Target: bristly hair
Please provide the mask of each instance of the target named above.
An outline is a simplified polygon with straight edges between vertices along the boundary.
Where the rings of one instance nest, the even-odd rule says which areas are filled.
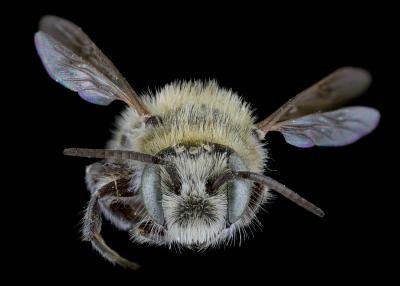
[[[231,147],[235,150],[253,172],[263,172],[267,154],[262,142],[250,135],[256,130],[255,120],[250,107],[233,91],[219,87],[215,81],[204,82],[199,81],[191,82],[175,82],[165,86],[154,94],[146,95],[142,98],[153,115],[161,117],[163,123],[152,129],[146,129],[144,123],[133,108],[127,108],[117,122],[117,129],[114,133],[114,137],[107,146],[113,149],[121,148],[149,154],[155,154],[176,144],[188,142],[211,142]]]

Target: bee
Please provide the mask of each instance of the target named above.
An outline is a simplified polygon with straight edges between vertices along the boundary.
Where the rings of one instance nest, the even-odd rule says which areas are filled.
[[[49,75],[67,88],[76,92],[85,100],[93,104],[107,105],[116,100],[123,100],[127,105],[117,122],[117,128],[105,149],[68,148],[64,150],[64,155],[102,159],[86,167],[86,183],[91,195],[83,220],[82,235],[106,260],[127,268],[138,269],[139,265],[122,257],[107,245],[101,235],[102,216],[120,230],[128,231],[132,240],[136,243],[169,246],[179,246],[200,250],[232,242],[247,228],[259,222],[256,216],[262,206],[267,203],[274,191],[317,216],[323,217],[325,212],[284,185],[264,174],[268,156],[263,139],[270,131],[280,132],[288,144],[303,148],[315,146],[341,146],[353,143],[374,130],[380,120],[380,114],[376,109],[362,106],[354,106],[337,109],[340,105],[362,94],[368,87],[371,81],[370,73],[360,68],[350,67],[340,68],[314,85],[292,98],[264,120],[257,122],[249,105],[233,91],[221,87],[214,81],[195,81],[170,83],[155,93],[138,95],[111,62],[79,27],[67,20],[54,16],[44,16],[39,23],[39,30],[34,37],[37,51]]]

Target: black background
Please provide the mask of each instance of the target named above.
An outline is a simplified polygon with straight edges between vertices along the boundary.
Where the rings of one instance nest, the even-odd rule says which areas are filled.
[[[395,104],[393,91],[388,85],[395,77],[393,33],[394,22],[387,10],[374,9],[368,12],[345,5],[330,13],[332,7],[314,7],[318,11],[305,13],[290,5],[279,11],[272,7],[254,7],[232,11],[229,5],[221,9],[207,5],[148,8],[121,6],[111,4],[104,9],[76,9],[71,5],[42,8],[30,8],[20,17],[24,20],[17,34],[22,43],[11,47],[23,63],[24,78],[18,80],[17,110],[22,114],[9,125],[17,134],[15,146],[21,147],[19,154],[26,164],[25,171],[13,180],[18,199],[11,195],[6,195],[6,204],[13,207],[13,226],[8,235],[17,246],[9,264],[16,268],[23,268],[33,280],[44,281],[84,282],[145,283],[162,279],[166,282],[200,282],[211,283],[216,279],[226,283],[239,277],[248,279],[247,283],[291,280],[297,282],[317,281],[323,284],[334,281],[355,281],[376,278],[384,281],[392,270],[385,262],[396,252],[387,246],[393,238],[388,233],[397,226],[390,222],[395,210],[389,207],[394,200],[394,189],[389,182],[391,169],[386,162],[393,161],[397,151],[390,149],[389,124],[396,116],[388,110]],[[116,102],[107,107],[91,105],[50,79],[36,54],[32,37],[43,14],[55,14],[71,20],[81,26],[125,76],[138,93],[158,88],[177,79],[216,79],[221,86],[231,88],[251,103],[260,119],[268,115],[288,99],[334,70],[346,65],[363,67],[372,73],[374,80],[370,89],[352,104],[376,107],[382,114],[381,122],[375,132],[352,145],[340,148],[322,148],[300,149],[287,145],[279,134],[268,135],[270,175],[324,209],[327,217],[320,219],[280,197],[266,207],[268,212],[258,215],[264,227],[238,247],[223,248],[199,253],[131,244],[127,233],[119,232],[105,222],[103,235],[113,249],[144,266],[137,273],[107,264],[86,242],[80,242],[80,219],[89,196],[84,183],[84,168],[92,160],[63,157],[62,150],[66,147],[102,148],[109,138],[115,117],[123,108],[124,104]],[[21,65],[14,66],[14,74],[21,74]],[[11,169],[21,168],[19,160]],[[384,273],[378,270],[384,264]]]

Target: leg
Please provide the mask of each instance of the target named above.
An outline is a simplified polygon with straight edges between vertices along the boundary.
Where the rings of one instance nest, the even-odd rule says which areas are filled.
[[[122,257],[116,252],[106,245],[100,233],[102,220],[101,219],[101,214],[99,202],[101,191],[93,194],[90,200],[84,217],[83,228],[83,240],[91,242],[93,247],[107,260],[114,264],[117,264],[125,268],[129,268],[135,270],[139,269],[139,265],[126,259]]]
[[[133,225],[142,220],[144,211],[144,205],[138,191],[134,189],[138,179],[137,177],[139,176],[135,170],[126,165],[107,162],[97,162],[87,167],[86,174],[86,178],[87,186],[92,195],[98,193],[101,214],[119,229],[127,231],[131,229]]]

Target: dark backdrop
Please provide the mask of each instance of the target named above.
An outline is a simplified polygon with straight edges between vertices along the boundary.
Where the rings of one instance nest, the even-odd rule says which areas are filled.
[[[9,232],[13,241],[18,243],[11,265],[29,272],[32,279],[40,281],[103,282],[109,279],[114,283],[148,283],[156,280],[211,283],[215,279],[227,282],[238,277],[249,279],[248,283],[288,280],[295,282],[318,281],[322,283],[378,278],[385,279],[387,275],[377,270],[395,250],[387,248],[390,239],[388,228],[392,210],[388,206],[394,198],[393,190],[386,180],[390,173],[384,159],[394,160],[395,150],[389,158],[384,152],[389,151],[388,124],[394,117],[388,112],[393,94],[386,84],[394,64],[390,53],[392,45],[389,29],[393,24],[387,10],[350,10],[344,5],[331,15],[328,7],[306,15],[290,6],[278,13],[275,8],[255,7],[234,12],[227,6],[222,9],[201,5],[172,11],[163,7],[143,8],[111,5],[102,11],[89,9],[77,10],[71,5],[43,8],[28,8],[23,15],[23,44],[10,47],[21,55],[24,77],[17,85],[23,92],[18,95],[18,109],[25,114],[11,125],[17,132],[17,145],[30,150],[26,174],[13,180],[17,185],[18,201],[22,205],[9,203],[19,216],[13,216],[15,231]],[[266,207],[267,212],[258,215],[264,227],[238,247],[232,247],[198,253],[187,251],[180,253],[169,249],[136,245],[130,242],[127,233],[123,233],[104,223],[104,237],[109,244],[124,256],[140,263],[144,267],[137,273],[115,267],[106,262],[85,242],[81,242],[79,230],[84,207],[89,198],[84,182],[84,167],[93,160],[63,157],[62,151],[66,146],[101,148],[109,138],[115,117],[123,108],[123,104],[116,102],[107,107],[91,105],[50,79],[43,68],[33,47],[33,37],[40,16],[51,13],[67,18],[81,26],[120,70],[138,93],[159,88],[175,79],[216,79],[221,86],[231,88],[253,105],[259,118],[267,116],[288,99],[334,70],[347,65],[363,67],[371,72],[374,78],[372,87],[353,104],[375,107],[382,112],[382,120],[375,132],[352,145],[340,148],[322,148],[300,149],[287,145],[279,134],[268,135],[270,175],[293,189],[325,210],[327,217],[320,219],[280,197]],[[21,73],[19,65],[13,72]]]

